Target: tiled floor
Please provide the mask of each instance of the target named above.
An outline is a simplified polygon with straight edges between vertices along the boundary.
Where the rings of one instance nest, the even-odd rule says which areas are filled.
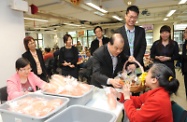
[[[180,82],[180,86],[178,90],[177,96],[173,95],[171,96],[171,100],[174,100],[176,102],[182,107],[187,110],[187,102],[186,98],[184,85],[184,81],[183,77],[181,73],[177,68],[176,71],[176,77],[179,81]]]

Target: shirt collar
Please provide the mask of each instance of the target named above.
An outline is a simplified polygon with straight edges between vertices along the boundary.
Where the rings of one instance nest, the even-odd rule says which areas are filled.
[[[124,26],[127,33],[128,29],[130,32],[135,32],[135,27],[131,30],[129,30],[126,26],[125,24]]]
[[[99,40],[97,37],[95,38],[98,40]],[[103,36],[101,39],[103,40]]]

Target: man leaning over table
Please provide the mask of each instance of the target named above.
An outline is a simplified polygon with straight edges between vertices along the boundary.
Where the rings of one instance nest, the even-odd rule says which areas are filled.
[[[105,45],[97,49],[93,54],[93,72],[91,82],[94,85],[102,89],[103,85],[106,86],[111,85],[116,88],[120,88],[122,87],[120,83],[118,82],[121,80],[117,79],[114,79],[115,76],[117,76],[117,73],[122,70],[123,65],[122,60],[122,59],[126,59],[123,52],[125,42],[124,44],[124,42],[123,38],[120,33],[114,33],[111,38],[109,42]]]

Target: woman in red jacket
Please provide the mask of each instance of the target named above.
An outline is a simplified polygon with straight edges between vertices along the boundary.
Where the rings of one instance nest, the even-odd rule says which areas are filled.
[[[124,107],[126,114],[130,121],[131,122],[173,122],[171,104],[170,99],[170,95],[177,92],[179,85],[179,81],[175,78],[173,73],[170,68],[163,64],[157,64],[153,65],[148,72],[148,74],[146,77],[146,86],[150,88],[151,90],[139,96],[131,96],[130,90],[130,86],[129,84],[125,84],[123,88],[123,93],[124,94],[120,93],[117,94],[118,98],[120,98],[120,102],[124,102]]]

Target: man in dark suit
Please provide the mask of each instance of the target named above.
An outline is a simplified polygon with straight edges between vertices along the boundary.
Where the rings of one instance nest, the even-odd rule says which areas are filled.
[[[94,29],[94,32],[96,36],[96,37],[97,38],[92,41],[90,49],[91,55],[93,55],[93,52],[98,48],[109,42],[109,38],[103,36],[103,32],[102,27],[98,26],[97,25]]]
[[[111,85],[114,87],[118,88],[122,87],[120,83],[118,82],[121,80],[117,79],[114,79],[115,76],[117,76],[117,73],[122,70],[123,65],[121,61],[122,57],[123,56],[121,52],[123,51],[124,46],[124,42],[123,38],[120,33],[115,33],[107,44],[99,48],[93,53],[93,57],[92,61],[93,65],[93,72],[92,76],[91,83],[96,86],[102,88],[102,85]]]
[[[184,33],[184,37],[185,41],[183,45],[182,52],[182,72],[184,76],[184,81],[186,93],[186,100],[187,98],[187,28],[186,26]]]
[[[143,61],[144,54],[146,50],[146,45],[147,47],[145,36],[145,30],[142,28],[138,26],[135,26],[135,24],[139,14],[139,8],[136,6],[132,5],[127,8],[125,16],[125,21],[126,21],[125,25],[115,31],[121,33],[125,42],[124,51],[125,55],[130,56],[134,56],[135,59],[140,62],[142,66],[144,66]],[[136,69],[136,65],[134,64],[130,64],[128,67],[129,70],[134,70]]]

